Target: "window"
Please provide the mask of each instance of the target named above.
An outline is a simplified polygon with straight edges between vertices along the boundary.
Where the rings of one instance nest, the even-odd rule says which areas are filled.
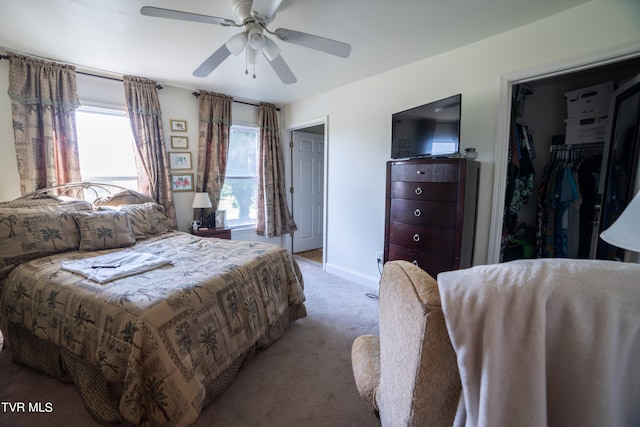
[[[137,190],[138,181],[136,167],[132,133],[128,116],[124,111],[81,108],[76,111],[76,121],[80,168],[83,181],[91,181],[119,185],[133,190]]]
[[[255,226],[256,220],[257,176],[259,129],[254,127],[240,126],[232,126],[230,132],[230,138],[228,159],[225,180],[218,209],[226,211],[227,225],[232,228]]]

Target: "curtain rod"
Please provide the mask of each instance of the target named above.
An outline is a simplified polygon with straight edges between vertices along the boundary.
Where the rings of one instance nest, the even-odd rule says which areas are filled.
[[[120,78],[112,77],[95,74],[83,71],[76,70],[76,73],[110,80],[119,81],[124,81]],[[234,98],[233,102],[241,104],[248,105],[256,107],[260,107],[258,104],[244,101],[236,100]],[[0,60],[6,60],[10,59],[10,55],[0,55]],[[159,84],[155,86],[157,89],[161,90],[164,88]],[[193,92],[192,95],[198,97],[201,95],[197,92]],[[276,111],[281,111],[280,107],[276,107]]]
[[[123,82],[123,78],[111,77],[97,74],[91,73],[84,71],[78,71],[76,68],[76,74],[80,74],[110,80]],[[0,60],[9,60],[11,56],[7,55],[0,55]],[[161,91],[164,87],[157,83],[156,88]]]
[[[236,103],[252,106],[257,107],[259,107],[259,104],[243,101],[233,99],[233,102]],[[192,92],[192,95],[196,97],[197,99],[200,95],[200,93],[196,92]],[[280,111],[280,107],[276,107],[276,111]]]
[[[76,73],[99,78],[110,80],[123,82],[123,79],[121,78],[106,76],[95,74],[83,71],[77,71],[76,69]],[[163,89],[163,86],[159,84],[156,84],[156,89],[161,90]]]

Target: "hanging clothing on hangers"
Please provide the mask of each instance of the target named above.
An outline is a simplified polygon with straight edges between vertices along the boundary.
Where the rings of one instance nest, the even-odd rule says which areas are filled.
[[[520,124],[516,123],[514,127],[510,150],[507,180],[506,205],[504,222],[508,227],[509,231],[513,232],[517,224],[517,218],[519,210],[523,205],[528,203],[529,198],[534,191],[534,183],[535,171],[532,160],[535,158],[535,153],[532,136],[527,132],[527,128]]]
[[[572,258],[587,257],[590,245],[592,221],[594,213],[596,186],[602,152],[602,144],[583,146],[551,146],[552,157],[545,167],[538,195],[537,218],[538,222],[537,241],[537,255],[542,258],[549,257]],[[583,194],[588,196],[588,203],[584,203]]]

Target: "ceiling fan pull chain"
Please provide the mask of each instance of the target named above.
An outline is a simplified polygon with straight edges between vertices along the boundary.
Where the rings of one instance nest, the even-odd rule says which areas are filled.
[[[248,57],[249,53],[248,49],[245,49],[245,74],[248,75],[248,64],[249,60]]]

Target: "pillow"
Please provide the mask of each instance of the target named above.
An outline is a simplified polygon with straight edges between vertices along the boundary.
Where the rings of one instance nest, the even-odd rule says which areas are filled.
[[[91,212],[91,204],[85,201],[76,201],[62,204],[52,204],[36,206],[26,206],[21,202],[17,203],[20,207],[7,207],[11,202],[0,205],[0,278],[4,277],[15,264],[55,253],[79,249],[80,235],[78,227],[71,214],[82,211]]]
[[[164,214],[164,207],[154,202],[146,202],[148,203],[126,205],[122,205],[115,208],[101,206],[98,211],[118,211],[124,213],[129,217],[136,240],[148,238],[168,231],[168,219]]]
[[[0,207],[5,208],[31,207],[35,207],[49,205],[57,205],[61,203],[61,199],[56,196],[48,195],[36,195],[24,198],[20,198],[9,201],[4,202],[0,202]]]
[[[128,215],[115,211],[100,211],[98,212],[80,212],[72,214],[80,230],[80,238],[79,251],[90,251],[131,246],[136,242]]]
[[[145,194],[141,193],[131,190],[124,190],[120,192],[113,195],[99,198],[94,201],[94,206],[116,206],[132,204],[137,204],[149,202],[155,202],[153,198]]]

